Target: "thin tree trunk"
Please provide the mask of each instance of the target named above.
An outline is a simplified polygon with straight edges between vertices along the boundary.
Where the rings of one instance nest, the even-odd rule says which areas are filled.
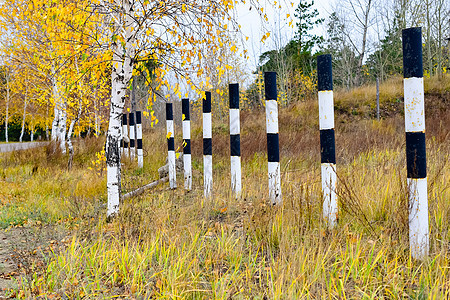
[[[58,126],[58,139],[60,142],[60,146],[62,154],[66,153],[66,147],[65,143],[66,139],[67,123],[67,104],[65,100],[63,100],[62,108],[60,112],[60,118]]]
[[[97,94],[97,90],[96,90],[94,102],[94,109],[95,127],[95,135],[97,138],[100,134],[99,124],[98,111]]]
[[[74,151],[73,145],[71,139],[74,127],[74,125],[78,122],[82,112],[82,99],[83,97],[82,88],[79,86],[81,81],[78,81],[77,86],[78,90],[81,94],[79,98],[77,116],[71,121],[67,135],[67,143],[69,151],[68,168],[68,170],[71,170],[73,161]],[[75,64],[77,73],[80,74],[77,61],[77,57],[75,55]]]
[[[49,109],[49,105],[47,104],[46,116],[45,123],[45,129],[46,139],[48,142],[49,138],[49,128],[48,123]]]
[[[367,39],[368,25],[369,27],[368,21],[369,23],[369,17],[371,6],[371,0],[368,2],[364,17],[363,32],[362,44],[361,48],[360,55],[358,62],[358,71],[356,80],[357,80],[356,84],[359,85],[361,84],[361,76],[363,71],[362,70],[363,61],[365,54]]]
[[[32,143],[34,140],[34,125],[31,129],[31,132],[30,139]]]
[[[131,94],[131,112],[135,114],[137,108],[136,101],[135,87],[136,88],[135,78],[133,78]]]
[[[442,30],[442,25],[443,19],[442,17],[443,1],[438,1],[437,8],[437,25],[438,29],[437,32],[438,36],[437,37],[438,47],[437,56],[438,54],[437,65],[437,72],[440,79],[442,78],[442,56],[443,58],[442,41],[443,37]]]
[[[6,78],[6,83],[7,87],[6,94],[6,108],[5,127],[5,141],[8,142],[9,142],[8,137],[8,130],[9,112],[10,93],[9,79],[10,81],[9,74],[10,73],[7,73]],[[9,72],[9,70],[6,71]]]
[[[54,100],[54,116],[52,124],[51,133],[51,141],[57,142],[58,136],[58,131],[60,116],[60,97],[57,84],[56,75],[54,71],[53,70],[52,87],[52,93]]]
[[[72,132],[73,134],[74,125],[78,122],[81,115],[82,110],[82,106],[81,97],[79,101],[79,105],[78,112],[76,118],[71,121],[67,135],[67,143],[69,151],[68,168],[68,170],[71,170],[73,161],[74,151],[73,145],[71,140]]]
[[[22,123],[21,132],[19,139],[19,142],[22,142],[23,141],[23,137],[25,128],[26,112],[27,105],[28,103],[27,98],[25,98],[23,113]]]
[[[57,141],[58,137],[58,129],[59,125],[60,111],[57,106],[59,105],[57,104],[55,104],[54,111],[54,118],[52,123],[51,134],[51,140],[53,141]]]

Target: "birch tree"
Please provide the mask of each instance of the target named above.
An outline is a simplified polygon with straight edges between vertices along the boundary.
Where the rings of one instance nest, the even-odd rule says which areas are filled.
[[[66,151],[66,143],[68,136],[68,122],[76,118],[79,107],[79,97],[80,91],[78,83],[90,73],[92,82],[83,88],[88,89],[103,90],[106,80],[100,79],[105,73],[100,70],[109,68],[109,51],[97,48],[98,25],[97,16],[87,9],[92,5],[90,0],[66,0],[56,1],[36,0],[32,1],[22,0],[14,0],[0,3],[0,25],[3,31],[13,36],[11,46],[7,50],[14,63],[23,67],[37,84],[38,88],[34,89],[30,96],[33,102],[28,104],[45,107],[45,127],[50,123],[48,119],[52,118],[51,125],[51,139],[59,144],[62,152]],[[89,106],[94,97],[85,97],[81,102],[84,108]],[[76,57],[80,68],[75,67]],[[102,101],[96,99],[98,104],[102,105]]]
[[[133,74],[134,65],[140,61],[151,61],[156,62],[158,67],[154,70],[156,90],[165,86],[181,97],[180,85],[176,83],[169,83],[165,75],[170,72],[176,80],[184,80],[196,92],[201,94],[200,87],[195,85],[189,77],[194,76],[200,77],[202,73],[201,62],[206,49],[212,50],[212,55],[218,54],[214,51],[228,43],[231,50],[235,51],[236,47],[235,42],[227,40],[227,31],[238,31],[239,27],[231,13],[237,3],[233,1],[221,1],[217,0],[201,1],[187,0],[183,1],[165,0],[167,1],[99,0],[96,7],[98,12],[110,17],[110,28],[109,43],[112,53],[111,98],[109,122],[106,145],[107,179],[108,206],[107,213],[108,219],[118,213],[121,194],[121,177],[119,144],[121,137],[121,119],[126,98],[126,92]],[[148,101],[154,101],[157,95],[153,92]],[[225,68],[220,68],[216,71],[220,74],[225,73]],[[258,8],[263,14],[263,9]]]
[[[9,138],[8,131],[10,115],[11,93],[11,70],[8,65],[3,65],[1,71],[1,78],[2,88],[1,88],[4,101],[5,113],[4,117],[5,135],[5,141],[9,143]]]

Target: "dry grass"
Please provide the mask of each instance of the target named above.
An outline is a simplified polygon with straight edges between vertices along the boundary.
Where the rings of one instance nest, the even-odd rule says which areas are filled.
[[[355,118],[374,118],[376,115],[376,86],[372,84],[360,87],[350,90],[339,90],[335,91],[335,107],[337,111],[348,116],[352,122]],[[399,76],[390,78],[380,84],[380,113],[382,117],[387,117],[395,115],[402,112],[403,108],[403,78]],[[429,97],[436,96],[442,96],[446,95],[447,99],[450,91],[450,74],[445,74],[440,78],[436,76],[429,78],[424,78],[424,88],[425,92]]]
[[[431,248],[430,257],[421,262],[411,259],[408,248],[408,232],[403,118],[401,114],[393,114],[378,122],[366,118],[348,119],[344,113],[336,117],[340,213],[338,228],[328,231],[322,221],[317,106],[313,101],[296,105],[281,111],[280,123],[283,205],[277,208],[268,205],[265,129],[263,112],[242,113],[243,195],[237,200],[230,193],[227,124],[216,124],[214,128],[214,198],[211,202],[203,199],[202,181],[201,130],[193,123],[194,190],[187,194],[180,188],[174,191],[162,186],[145,195],[123,203],[120,216],[108,225],[105,221],[105,211],[99,203],[105,201],[105,183],[103,178],[86,169],[95,151],[85,146],[78,148],[80,154],[71,173],[66,172],[64,157],[47,160],[45,152],[2,156],[3,169],[0,196],[11,204],[22,207],[24,219],[30,220],[29,205],[35,203],[53,217],[43,220],[50,223],[63,219],[73,234],[65,249],[49,257],[45,270],[20,279],[20,296],[24,298],[40,297],[57,298],[84,298],[241,299],[445,299],[450,297],[450,190],[448,165],[450,149],[448,141],[450,122],[447,106],[427,108],[427,139]],[[145,134],[146,147],[145,170],[137,171],[135,163],[125,162],[123,184],[126,191],[157,178],[157,168],[164,163],[166,147],[164,131],[154,130]],[[438,103],[441,98],[435,96],[432,103]],[[95,146],[102,149],[100,140]]]

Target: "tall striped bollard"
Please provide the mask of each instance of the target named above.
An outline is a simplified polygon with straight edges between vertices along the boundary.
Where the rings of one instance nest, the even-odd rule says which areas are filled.
[[[230,119],[230,145],[231,167],[231,188],[237,198],[242,190],[241,183],[241,162],[240,139],[240,122],[239,99],[239,83],[229,84],[229,99],[230,111],[229,115]]]
[[[130,147],[130,156],[133,161],[135,158],[135,123],[134,114],[132,111],[129,115],[129,135],[130,143],[129,141]]]
[[[203,151],[204,173],[204,194],[205,198],[211,198],[212,194],[213,175],[212,174],[213,170],[212,163],[212,135],[211,102],[211,92],[205,92],[205,97],[203,100]]]
[[[128,140],[129,142],[128,135],[128,127],[127,114],[124,113],[122,116],[122,146],[123,146],[122,150],[122,154],[126,157],[128,157],[129,152],[128,151]]]
[[[182,99],[182,113],[183,119],[182,117],[183,131],[183,158],[184,174],[185,182],[184,186],[186,190],[192,190],[192,177],[191,154],[191,148],[190,125],[190,106],[189,99]]]
[[[169,181],[169,185],[171,189],[176,189],[176,169],[175,154],[174,131],[173,112],[173,108],[172,103],[166,103],[166,122],[167,130],[168,152],[168,165]]]
[[[139,168],[143,168],[143,157],[142,138],[142,122],[141,111],[136,111],[136,134],[137,150],[138,166]]]
[[[273,205],[280,204],[282,200],[281,185],[280,167],[279,144],[278,109],[277,100],[276,72],[265,72],[264,77],[265,84],[266,114],[267,149],[268,155],[269,199]]]
[[[332,71],[332,59],[330,54],[317,56],[318,84],[319,118],[320,136],[321,168],[322,187],[323,199],[323,216],[328,227],[331,228],[335,226],[337,221],[338,207],[337,203],[336,186],[337,177],[336,172],[335,137],[334,124],[333,86]]]
[[[425,125],[424,92],[422,50],[422,32],[421,27],[405,29],[402,32],[403,54],[404,86],[404,98],[406,145],[407,173],[407,184],[409,200],[409,234],[411,254],[413,258],[420,259],[428,255],[429,247],[429,233],[428,210],[426,156]]]

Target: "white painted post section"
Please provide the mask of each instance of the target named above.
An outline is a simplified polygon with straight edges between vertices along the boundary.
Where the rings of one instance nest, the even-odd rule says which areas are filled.
[[[211,92],[205,92],[205,97],[203,100],[203,151],[204,173],[204,194],[205,198],[211,198],[212,196],[213,175],[212,154],[212,129],[211,106]]]

